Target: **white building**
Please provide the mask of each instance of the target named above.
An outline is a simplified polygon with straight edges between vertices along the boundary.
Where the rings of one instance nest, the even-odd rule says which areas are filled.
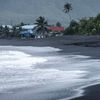
[[[10,29],[13,29],[13,26],[9,25],[1,25],[4,29],[6,26]]]
[[[37,25],[25,25],[20,28],[28,30],[33,30]]]
[[[19,34],[23,37],[31,37],[35,38],[36,34],[35,30],[34,32],[36,25],[25,25],[20,28],[22,29],[21,32]]]

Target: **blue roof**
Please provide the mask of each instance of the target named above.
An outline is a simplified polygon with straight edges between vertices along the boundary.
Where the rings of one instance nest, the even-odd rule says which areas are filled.
[[[34,29],[37,25],[25,25],[21,27],[23,28],[21,29],[25,29],[30,30]]]

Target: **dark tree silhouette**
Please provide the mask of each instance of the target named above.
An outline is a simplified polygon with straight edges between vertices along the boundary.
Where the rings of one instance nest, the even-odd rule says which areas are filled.
[[[8,38],[10,34],[9,35],[10,31],[9,33],[9,28],[6,26],[5,25],[4,31],[5,37],[7,37]]]
[[[61,27],[62,26],[60,22],[58,22],[57,21],[56,26]]]
[[[3,28],[1,24],[0,29],[0,37],[2,37],[3,33]]]
[[[72,4],[70,3],[66,3],[64,6],[64,12],[68,14],[70,21],[71,23],[71,17],[69,13],[72,9]]]
[[[44,17],[40,16],[39,19],[38,17],[35,24],[37,25],[36,28],[37,33],[41,35],[41,37],[46,37],[48,30],[47,28],[48,24]]]

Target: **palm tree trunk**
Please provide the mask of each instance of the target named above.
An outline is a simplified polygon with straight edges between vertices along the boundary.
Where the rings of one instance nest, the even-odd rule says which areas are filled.
[[[70,24],[72,20],[71,16],[68,12],[69,20],[70,20],[69,23]]]

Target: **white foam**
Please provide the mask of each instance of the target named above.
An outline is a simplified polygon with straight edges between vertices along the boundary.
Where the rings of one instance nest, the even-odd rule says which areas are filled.
[[[28,54],[22,53],[24,52],[16,51],[3,51],[1,52],[0,53],[0,68],[2,68],[6,67],[7,68],[9,67],[12,68],[10,67],[15,68],[28,68],[34,64],[41,63],[43,63],[47,61],[48,60],[42,57],[34,57]]]
[[[37,47],[33,48],[35,47],[14,47],[10,46],[12,47],[6,47],[2,48],[5,50],[1,51],[0,52],[0,91],[3,91],[9,89],[16,88],[33,86],[34,87],[41,85],[50,85],[55,87],[52,89],[56,91],[59,87],[61,89],[65,88],[69,89],[71,87],[81,86],[85,86],[90,84],[94,82],[95,83],[100,81],[100,69],[99,64],[100,66],[100,60],[94,59],[90,59],[92,58],[88,56],[76,55],[56,55],[56,54],[52,56],[51,54],[51,57],[48,53],[48,56],[44,56],[44,57],[38,54],[39,53],[47,53],[53,51],[51,52],[59,51],[59,49],[57,50],[54,48],[50,49],[52,48],[41,47],[41,49]],[[37,54],[39,56],[36,56],[25,53],[24,52],[29,50]],[[83,93],[79,91],[79,95],[81,93]],[[76,89],[77,91],[79,90],[77,89]],[[5,49],[7,48],[8,50]],[[72,92],[72,87],[71,90]]]
[[[47,46],[45,47],[39,47],[27,46],[28,47],[24,46],[19,47],[17,46],[0,46],[0,48],[7,49],[13,49],[17,50],[15,49],[20,50],[27,51],[28,50],[38,53],[38,52],[41,53],[46,52],[44,53],[49,52],[57,52],[63,50],[61,49]]]
[[[86,73],[87,72],[79,70],[65,71],[53,68],[49,69],[41,69],[35,66],[37,64],[47,62],[49,60],[53,61],[52,60],[56,61],[57,60],[59,61],[63,58],[61,57],[34,57],[28,54],[24,53],[20,51],[1,51],[0,54],[0,89],[1,91],[7,89],[23,87],[28,86],[33,86],[45,84],[61,83],[64,84],[66,83],[67,86],[70,86],[74,84],[78,81],[83,81],[80,79],[78,79],[86,74]],[[65,58],[64,59],[65,61]]]

